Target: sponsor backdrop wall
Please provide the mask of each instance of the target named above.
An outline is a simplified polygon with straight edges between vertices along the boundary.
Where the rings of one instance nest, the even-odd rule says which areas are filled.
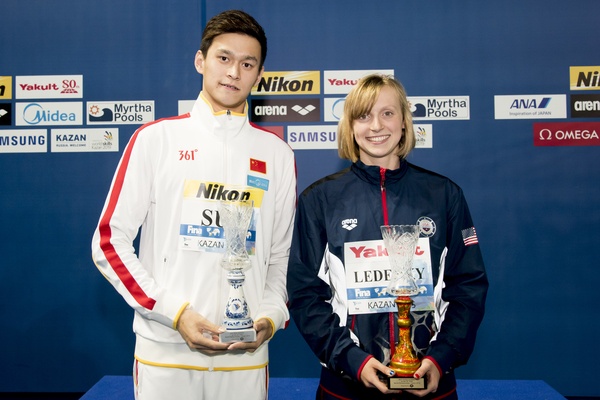
[[[201,87],[201,80],[192,63],[205,19],[227,8],[244,8],[262,22],[269,36],[267,71],[251,102],[251,119],[278,132],[296,151],[299,192],[319,177],[347,166],[336,155],[336,126],[346,93],[358,78],[371,70],[394,73],[405,85],[413,105],[419,143],[409,160],[450,177],[465,189],[491,280],[487,312],[472,360],[457,373],[462,379],[533,379],[546,381],[564,395],[598,396],[597,361],[600,357],[600,325],[597,315],[600,280],[597,252],[599,240],[600,100],[600,4],[595,0],[463,1],[285,1],[182,0],[174,7],[163,1],[10,0],[2,2],[0,69],[0,327],[2,371],[0,391],[85,391],[104,375],[130,374],[133,348],[132,312],[96,269],[90,258],[90,240],[121,151],[136,128],[146,121],[185,112]],[[271,376],[317,376],[320,367],[292,325],[272,341]]]

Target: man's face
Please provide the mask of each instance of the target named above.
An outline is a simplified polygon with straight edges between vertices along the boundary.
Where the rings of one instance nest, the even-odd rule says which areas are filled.
[[[198,50],[195,59],[195,65],[198,72],[203,75],[203,92],[207,100],[211,103],[214,112],[229,110],[240,113],[244,111],[245,102],[250,93],[253,86],[259,82],[264,68],[260,68],[261,47],[259,42],[254,38],[243,34],[233,33],[227,33],[216,36],[207,52],[206,57]]]

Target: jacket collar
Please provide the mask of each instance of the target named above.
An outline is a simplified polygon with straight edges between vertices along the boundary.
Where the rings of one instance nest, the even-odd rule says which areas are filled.
[[[363,163],[363,162],[359,160],[352,164],[351,169],[360,179],[375,185],[381,185],[381,168],[377,166],[370,166]],[[393,170],[385,170],[385,178],[386,182],[395,182],[401,180],[408,170],[408,162],[404,159],[400,159],[400,168]]]
[[[201,91],[190,113],[191,117],[199,120],[203,132],[207,132],[222,140],[235,137],[240,134],[245,126],[249,124],[247,112],[248,108],[247,101],[243,113],[239,113],[226,110],[215,112],[210,104]]]

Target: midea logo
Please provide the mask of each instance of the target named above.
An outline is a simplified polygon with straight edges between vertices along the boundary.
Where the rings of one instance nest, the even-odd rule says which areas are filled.
[[[45,110],[40,104],[36,103],[31,103],[26,106],[23,111],[23,120],[27,123],[31,125],[35,125],[46,122],[67,122],[65,121],[75,122],[77,119],[75,113],[62,112],[59,110],[50,111],[52,110]]]

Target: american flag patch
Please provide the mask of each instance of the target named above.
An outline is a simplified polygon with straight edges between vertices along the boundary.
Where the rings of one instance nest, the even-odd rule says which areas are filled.
[[[475,228],[474,227],[470,227],[461,231],[462,233],[463,241],[466,247],[467,246],[474,245],[474,244],[478,244],[478,240]]]
[[[250,161],[250,170],[253,171],[261,173],[266,174],[266,168],[267,170],[266,162],[264,161],[259,160],[251,158]]]

